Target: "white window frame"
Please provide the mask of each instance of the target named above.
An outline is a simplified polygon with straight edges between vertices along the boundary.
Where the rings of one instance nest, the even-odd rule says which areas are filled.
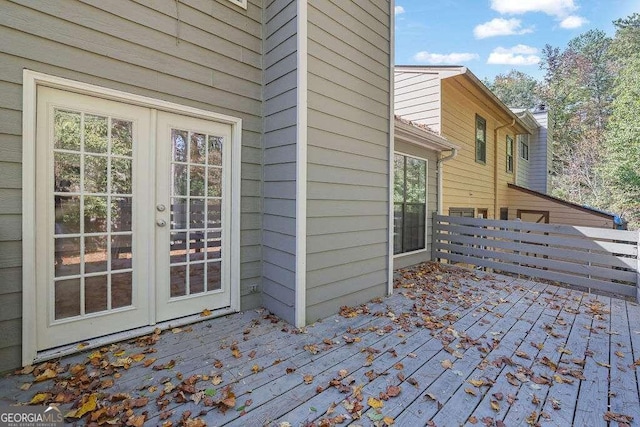
[[[22,363],[26,365],[31,363],[36,359],[37,353],[36,339],[37,329],[35,300],[36,296],[36,208],[36,131],[37,87],[44,86],[148,108],[152,110],[160,110],[206,120],[211,120],[230,125],[232,129],[232,155],[231,180],[233,190],[230,198],[231,212],[240,212],[241,192],[241,173],[242,119],[170,102],[67,79],[25,69],[23,73],[23,127],[22,186],[23,190],[22,213],[23,240],[22,245],[22,310]],[[240,311],[240,218],[238,214],[230,219],[230,239],[231,299],[229,313]],[[152,130],[155,126],[155,120],[151,119]]]
[[[524,161],[529,162],[530,154],[530,142],[529,135],[527,134],[519,134],[518,136],[517,134],[518,146],[518,158]],[[527,146],[527,158],[522,155],[523,151],[523,146]],[[526,139],[526,143],[524,142]]]
[[[395,254],[392,255],[394,259],[427,252],[429,250],[428,233],[428,220],[429,186],[429,159],[409,154],[401,151],[394,151],[393,155],[400,155],[417,159],[425,162],[426,167],[425,176],[425,248],[412,251]],[[391,242],[392,252],[394,251],[393,246],[394,240],[393,227],[391,233]],[[394,190],[392,184],[391,201],[392,209],[395,204],[393,200]],[[395,169],[393,169],[394,174],[391,176],[395,176]],[[392,211],[392,218],[393,220],[393,209]],[[392,220],[393,225],[395,226],[395,224]]]
[[[244,9],[247,9],[247,0],[227,0],[230,2]]]

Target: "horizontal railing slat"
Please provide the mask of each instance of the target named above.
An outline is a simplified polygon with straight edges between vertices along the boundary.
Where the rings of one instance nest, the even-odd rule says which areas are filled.
[[[619,284],[595,279],[582,278],[566,274],[506,263],[468,256],[439,252],[438,257],[447,260],[485,267],[517,274],[565,283],[578,286],[585,288],[597,289],[602,291],[611,292],[626,296],[636,296],[636,290],[635,286]]]
[[[592,266],[540,257],[536,257],[513,253],[493,251],[493,250],[465,246],[463,251],[460,245],[437,242],[433,246],[438,250],[444,250],[463,253],[481,258],[491,258],[518,264],[533,265],[538,268],[542,268],[561,272],[569,274],[581,275],[581,277],[595,276],[601,279],[608,280],[617,280],[635,284],[636,278],[636,273],[627,271],[603,267]]]
[[[440,224],[437,229],[454,233],[474,235],[531,243],[537,243],[563,247],[568,248],[574,248],[633,256],[637,256],[637,246],[628,244],[599,241],[583,238],[559,237],[550,235],[536,234],[498,229],[484,228],[462,225],[444,224]]]
[[[438,232],[434,233],[434,240],[447,241],[480,246],[483,245],[506,250],[535,253],[542,256],[552,257],[556,259],[565,260],[573,260],[579,263],[595,263],[601,266],[613,268],[621,268],[635,271],[637,261],[635,257],[629,257],[615,256],[610,254],[598,253],[548,246],[544,244],[531,244],[499,239],[488,239],[481,237],[456,234],[448,234]]]
[[[485,227],[495,227],[517,229],[547,233],[561,234],[565,235],[610,240],[614,240],[635,243],[638,239],[637,232],[633,231],[590,227],[575,226],[559,224],[544,224],[522,221],[515,221],[497,220],[463,217],[455,217],[436,215],[436,221],[445,222],[456,224]]]
[[[640,284],[640,270],[638,232],[634,231],[602,229],[552,224],[541,224],[517,221],[491,220],[433,215],[433,254],[435,258],[468,264],[600,290],[637,298]]]

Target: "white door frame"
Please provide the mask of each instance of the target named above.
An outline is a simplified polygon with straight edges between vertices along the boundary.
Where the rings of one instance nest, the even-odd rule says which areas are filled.
[[[36,291],[36,191],[36,177],[35,173],[36,161],[36,131],[37,119],[36,114],[37,106],[36,99],[38,86],[45,86],[82,94],[149,108],[207,120],[211,120],[231,125],[232,131],[231,210],[239,214],[232,217],[230,223],[231,251],[229,259],[231,271],[231,311],[240,311],[240,225],[241,143],[242,119],[156,99],[49,75],[29,70],[23,70],[23,126],[22,187],[23,191],[22,206],[22,301],[22,365],[32,364],[37,357],[37,352]],[[155,129],[155,112],[152,117],[151,128]]]

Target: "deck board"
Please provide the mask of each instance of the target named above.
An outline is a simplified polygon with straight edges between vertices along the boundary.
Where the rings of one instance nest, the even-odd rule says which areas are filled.
[[[167,419],[179,426],[183,418],[199,418],[209,426],[282,425],[300,426],[347,425],[375,426],[393,420],[396,426],[436,425],[440,426],[481,425],[502,420],[507,426],[537,423],[542,426],[607,425],[603,415],[608,411],[633,417],[629,425],[640,426],[639,366],[633,364],[640,359],[640,306],[625,300],[588,294],[544,283],[433,264],[397,271],[395,295],[351,309],[352,316],[335,315],[299,331],[262,310],[248,311],[163,332],[152,346],[135,339],[103,348],[100,354],[106,367],[122,358],[144,352],[145,359],[125,367],[95,368],[87,357],[97,350],[84,350],[49,365],[59,370],[57,379],[34,383],[34,375],[10,375],[0,379],[0,402],[27,403],[38,393],[60,391],[61,380],[75,381],[68,367],[85,364],[87,372],[101,380],[113,380],[113,386],[105,389],[90,386],[85,394],[99,392],[100,405],[115,405],[109,398],[117,393],[149,398],[149,404],[133,410],[136,415],[145,412],[145,425],[162,425]],[[209,403],[219,402],[232,391],[235,402],[224,412],[217,406],[206,406],[204,391],[212,395]],[[186,387],[181,400],[176,389],[161,397],[168,383],[180,388],[189,377],[198,379],[191,390]],[[531,376],[550,378],[549,384],[536,384]],[[523,381],[509,382],[507,375],[518,374]],[[400,393],[390,397],[386,393],[398,386]],[[482,379],[487,383],[478,387],[469,381]],[[152,369],[173,361],[175,365],[159,370]],[[583,371],[583,381],[568,374]],[[151,358],[157,359],[149,367],[142,364]],[[508,395],[518,398],[509,404]],[[65,413],[72,405],[62,404]],[[330,386],[332,381],[345,387]],[[198,400],[192,392],[201,392]]]

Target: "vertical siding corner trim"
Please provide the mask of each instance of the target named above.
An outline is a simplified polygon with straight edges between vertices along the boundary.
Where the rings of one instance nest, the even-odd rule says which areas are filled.
[[[393,246],[394,238],[394,206],[393,202],[394,182],[394,164],[395,138],[394,134],[395,122],[395,66],[395,0],[390,1],[389,17],[390,23],[389,27],[390,35],[389,68],[389,143],[388,166],[388,206],[388,240],[387,295],[392,295],[393,291],[394,250]]]
[[[296,167],[296,255],[295,290],[295,327],[303,327],[306,322],[306,264],[307,210],[307,120],[308,58],[307,54],[308,12],[308,0],[297,0],[297,104]]]
[[[37,74],[28,70],[23,70],[23,115],[22,119],[23,125],[22,187],[23,191],[22,200],[22,273],[23,280],[22,293],[22,363],[24,367],[29,364],[35,359],[37,346],[36,337],[36,281],[35,248],[36,244],[35,211],[35,173],[28,173],[35,170],[36,163],[35,159],[36,151],[35,135],[36,123],[36,84]]]

